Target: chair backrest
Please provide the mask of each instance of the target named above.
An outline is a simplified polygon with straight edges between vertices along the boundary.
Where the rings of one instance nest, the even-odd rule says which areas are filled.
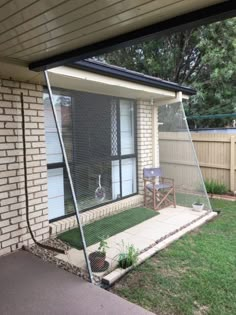
[[[157,177],[161,176],[161,169],[159,168],[144,168],[143,171],[143,177],[146,178],[150,178]]]

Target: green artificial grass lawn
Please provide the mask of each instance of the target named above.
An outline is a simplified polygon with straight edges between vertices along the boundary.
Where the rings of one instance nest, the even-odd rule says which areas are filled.
[[[135,269],[125,277],[112,288],[113,292],[155,313],[165,315],[232,315],[236,314],[236,202],[217,200],[212,200],[212,208],[222,211],[216,219],[187,235],[157,254]]]
[[[110,237],[140,223],[157,215],[158,213],[150,209],[144,208],[133,208],[117,214],[104,218],[100,220],[84,226],[83,229],[87,246],[89,246],[98,242],[99,242],[102,237]],[[78,249],[82,249],[82,244],[79,229],[75,228],[59,235],[58,238],[68,243],[73,247]]]

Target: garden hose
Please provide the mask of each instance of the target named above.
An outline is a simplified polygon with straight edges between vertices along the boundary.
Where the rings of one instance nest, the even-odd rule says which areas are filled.
[[[21,105],[22,125],[22,134],[23,150],[23,154],[24,174],[25,194],[26,214],[26,219],[28,228],[31,236],[35,244],[42,248],[60,253],[65,254],[66,252],[67,251],[50,246],[43,244],[42,244],[36,240],[33,232],[30,225],[29,214],[29,208],[28,189],[27,170],[27,166],[26,149],[25,130],[25,123],[24,104],[23,93],[21,93]],[[23,246],[22,249],[24,249],[27,247]]]

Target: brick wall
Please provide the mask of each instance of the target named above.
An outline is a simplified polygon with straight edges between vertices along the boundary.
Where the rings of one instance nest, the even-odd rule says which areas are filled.
[[[23,92],[24,96],[24,101],[26,128],[27,163],[28,171],[29,200],[30,222],[35,235],[38,241],[48,238],[49,230],[47,203],[47,177],[46,156],[44,126],[42,90],[42,86],[38,85],[1,79],[0,82],[0,255],[8,253],[18,248],[23,244],[29,245],[33,242],[27,229],[25,213],[25,200],[24,181],[21,118],[21,112],[20,93]]]
[[[138,162],[138,176],[139,194],[143,194],[143,168],[148,167],[153,167],[159,165],[158,141],[158,136],[156,133],[155,142],[155,147],[157,160],[156,163],[158,165],[154,165],[154,154],[153,150],[154,142],[154,132],[158,133],[158,127],[155,131],[152,124],[155,119],[157,125],[158,120],[157,111],[155,113],[153,110],[153,106],[150,101],[144,100],[137,100],[137,140]],[[153,115],[154,113],[156,116],[154,119]]]

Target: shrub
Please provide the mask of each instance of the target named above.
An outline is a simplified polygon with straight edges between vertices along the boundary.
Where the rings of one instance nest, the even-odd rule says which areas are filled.
[[[101,253],[106,254],[106,251],[109,247],[107,241],[107,239],[110,237],[108,236],[104,236],[100,238],[99,246],[98,249]]]
[[[205,185],[207,192],[207,193],[214,194],[224,194],[228,192],[228,191],[227,187],[223,184],[217,182],[213,180],[205,180]]]
[[[122,241],[123,245],[123,249],[119,255],[118,262],[118,266],[121,268],[125,269],[133,265],[137,265],[136,264],[138,261],[138,250],[132,245],[128,245],[125,247],[124,248],[124,244]]]

